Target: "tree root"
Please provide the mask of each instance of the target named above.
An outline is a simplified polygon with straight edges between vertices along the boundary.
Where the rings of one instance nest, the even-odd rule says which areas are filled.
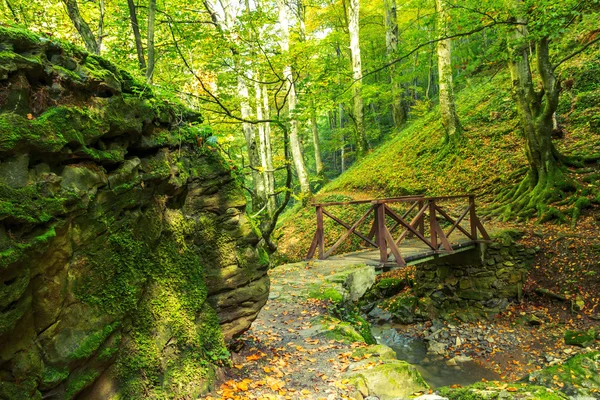
[[[569,176],[565,168],[556,168],[553,172],[537,182],[534,182],[530,171],[517,186],[511,189],[500,192],[495,200],[496,206],[489,209],[487,215],[498,217],[504,221],[515,219],[519,221],[527,220],[537,216],[539,223],[555,220],[562,223],[567,222],[569,212],[562,211],[552,205],[574,205],[572,212],[572,226],[574,227],[582,209],[588,207],[590,203],[587,197],[573,197],[572,194],[581,192],[581,185]]]

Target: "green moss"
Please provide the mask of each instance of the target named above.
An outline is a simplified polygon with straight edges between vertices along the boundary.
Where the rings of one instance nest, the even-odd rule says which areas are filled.
[[[77,291],[79,297],[88,303],[96,305],[106,312],[115,315],[131,315],[131,325],[126,331],[125,348],[119,354],[117,360],[119,378],[123,381],[124,397],[132,399],[142,399],[148,393],[157,398],[163,398],[169,393],[179,393],[185,388],[199,395],[212,380],[213,364],[227,364],[229,357],[223,339],[217,313],[206,303],[207,291],[202,267],[189,239],[196,236],[198,229],[204,227],[185,217],[179,211],[167,210],[164,215],[163,224],[155,227],[147,225],[149,221],[155,221],[162,218],[155,213],[162,212],[160,208],[150,208],[145,213],[142,224],[132,221],[116,230],[110,229],[106,242],[99,241],[97,248],[90,250],[88,257],[91,272]],[[115,327],[109,326],[89,339],[78,353],[83,357],[96,350]],[[160,239],[156,245],[151,245],[159,235]],[[142,287],[146,288],[140,301]],[[100,349],[99,358],[105,351]]]
[[[12,45],[16,51],[22,51],[30,49],[38,46],[42,43],[40,37],[36,35],[27,29],[17,28],[0,27],[0,42],[6,44]]]
[[[6,250],[0,251],[0,269],[4,268],[16,262],[33,253],[39,253],[45,249],[47,244],[56,236],[55,228],[52,225],[47,231],[40,235],[36,236],[25,242],[13,242],[11,247]]]
[[[461,388],[456,388],[442,387],[437,390],[440,395],[446,397],[450,400],[480,400],[501,399],[544,400],[559,400],[568,399],[568,397],[561,393],[544,387],[520,383],[513,383],[507,384],[503,382],[480,382]],[[506,390],[510,387],[511,391]]]
[[[95,332],[88,336],[70,356],[74,360],[86,359],[90,357],[94,352],[96,352],[109,336],[120,324],[120,322],[115,322],[115,323],[105,326],[102,330]]]
[[[359,347],[353,350],[351,357],[359,359],[368,358],[372,356],[378,357],[382,359],[396,359],[396,354],[394,350],[389,347],[385,345],[372,345],[365,347]]]
[[[341,323],[329,326],[328,330],[323,333],[324,337],[329,340],[335,340],[340,342],[349,343],[353,343],[357,342],[362,343],[366,343],[362,335],[355,330],[350,323],[341,322]]]
[[[120,332],[117,332],[112,339],[107,340],[103,346],[98,352],[97,357],[98,361],[105,361],[109,360],[118,352],[122,336]]]
[[[90,371],[79,371],[72,373],[68,380],[65,395],[65,399],[72,399],[80,392],[92,383],[99,375],[99,371],[92,370]]]
[[[28,379],[18,383],[0,381],[0,398],[4,399],[17,400],[41,400],[43,395],[39,392],[36,387],[36,383],[34,379]]]
[[[310,298],[329,301],[333,303],[341,303],[344,299],[344,295],[334,288],[330,288],[318,287],[318,288],[311,290],[308,297]]]
[[[48,366],[44,368],[41,379],[42,384],[47,387],[54,387],[60,383],[68,378],[69,374],[69,369],[65,367],[66,368],[59,368]]]

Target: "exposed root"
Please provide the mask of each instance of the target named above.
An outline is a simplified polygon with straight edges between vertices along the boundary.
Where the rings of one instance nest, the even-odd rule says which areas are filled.
[[[539,218],[538,222],[545,222],[551,220],[557,220],[564,223],[568,219],[564,212],[550,205],[568,198],[567,202],[571,202],[569,195],[580,190],[580,185],[573,179],[569,177],[565,170],[557,167],[552,172],[535,182],[530,171],[516,188],[500,193],[494,203],[499,204],[488,211],[490,215],[499,217],[505,221],[512,219],[527,220],[536,216]],[[580,215],[581,207],[578,212],[573,214],[575,220]]]

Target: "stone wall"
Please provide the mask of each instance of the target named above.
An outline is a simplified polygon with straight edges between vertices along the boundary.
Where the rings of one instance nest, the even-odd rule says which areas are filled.
[[[199,125],[201,117],[183,108],[176,99],[156,98],[150,89],[104,60],[66,44],[40,38],[26,31],[0,28],[0,399],[87,399],[196,398],[210,387],[217,365],[229,362],[225,342],[247,329],[268,298],[268,259],[244,213],[245,201],[227,163],[199,139],[209,133]]]
[[[502,311],[507,306],[509,301],[520,299],[522,295],[522,286],[525,281],[527,272],[537,250],[526,248],[515,240],[520,236],[517,232],[505,232],[494,237],[492,243],[482,244],[480,249],[474,250],[469,254],[461,253],[417,266],[416,271],[414,292],[419,297],[418,304],[420,311],[432,317],[454,315],[465,320],[472,320]]]

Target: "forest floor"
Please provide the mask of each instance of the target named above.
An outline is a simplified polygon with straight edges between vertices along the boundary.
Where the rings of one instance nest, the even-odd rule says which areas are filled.
[[[597,234],[596,217],[592,214],[581,218],[576,232],[558,225],[529,226],[521,242],[530,247],[539,247],[538,254],[524,289],[525,299],[520,303],[514,303],[492,321],[483,321],[479,323],[442,323],[463,338],[463,344],[450,348],[447,359],[458,355],[471,357],[474,362],[497,375],[503,381],[514,381],[537,369],[555,364],[586,350],[564,344],[563,334],[567,330],[583,330],[600,326],[600,241]],[[316,283],[346,267],[333,262],[323,263],[304,262],[279,266],[270,271],[272,283],[270,298],[251,328],[235,343],[238,351],[233,353],[233,367],[223,371],[216,389],[208,399],[347,399],[350,391],[340,383],[341,376],[351,363],[350,351],[365,344],[315,339],[306,334],[312,326],[311,319],[327,313],[327,302],[309,298],[309,293]],[[431,333],[431,322],[422,322],[397,328],[401,334],[421,339]],[[543,288],[565,297],[566,302],[536,294],[536,288]],[[581,310],[574,309],[575,300],[583,301]],[[485,334],[485,342],[477,337]],[[530,323],[532,315],[538,322]]]
[[[336,385],[337,379],[348,367],[350,363],[349,355],[353,348],[366,345],[359,343],[350,344],[338,341],[314,339],[303,334],[311,327],[311,319],[327,313],[327,302],[308,298],[311,287],[325,276],[335,274],[341,266],[333,264],[295,263],[274,268],[270,271],[271,283],[271,292],[269,300],[252,325],[251,329],[238,340],[239,351],[232,353],[233,367],[224,371],[218,390],[206,399],[338,399],[347,398],[348,391]]]

